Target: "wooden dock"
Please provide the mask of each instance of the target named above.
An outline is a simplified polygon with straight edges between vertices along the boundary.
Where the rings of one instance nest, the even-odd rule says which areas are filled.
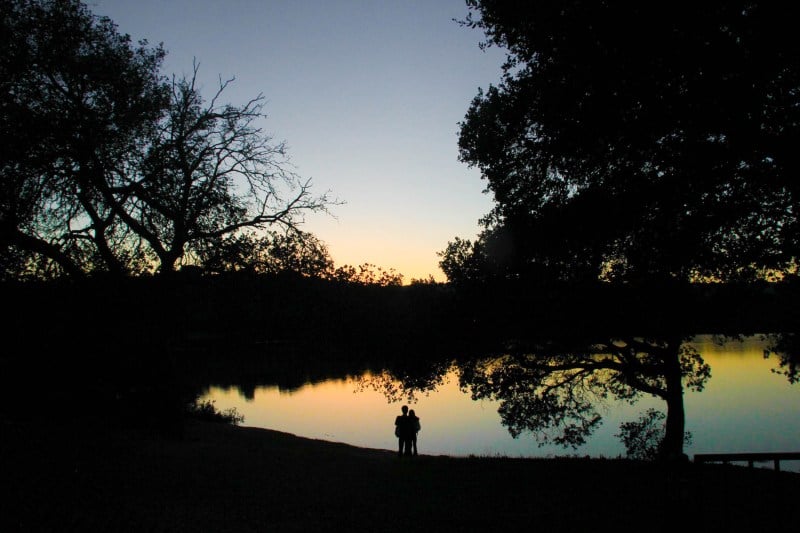
[[[732,462],[747,462],[748,466],[752,468],[755,462],[766,462],[773,461],[775,471],[780,471],[780,461],[800,460],[800,452],[766,452],[764,453],[723,453],[695,454],[694,458],[694,462],[698,464],[716,462],[721,462],[725,464]]]

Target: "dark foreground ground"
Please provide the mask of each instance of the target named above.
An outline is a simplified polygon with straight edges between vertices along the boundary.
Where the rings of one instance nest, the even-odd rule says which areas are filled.
[[[403,461],[389,451],[366,449],[297,437],[286,433],[214,423],[189,422],[181,436],[166,437],[142,432],[103,429],[85,424],[49,424],[0,421],[0,478],[4,493],[0,499],[0,531],[208,532],[315,531],[796,531],[800,498],[800,474],[736,467],[686,465],[671,469],[619,460],[462,458],[423,456]]]

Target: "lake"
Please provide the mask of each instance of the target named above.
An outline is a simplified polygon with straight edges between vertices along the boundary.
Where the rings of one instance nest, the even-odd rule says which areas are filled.
[[[776,357],[763,358],[765,343],[758,335],[716,344],[711,336],[698,336],[691,341],[710,366],[712,374],[703,392],[685,392],[686,430],[692,434],[692,442],[684,450],[691,457],[698,453],[800,451],[800,384],[791,385],[786,378],[770,371],[778,367]],[[274,429],[305,437],[346,443],[367,448],[397,449],[392,425],[403,403],[389,401],[385,395],[369,386],[371,374],[324,380],[286,390],[276,386],[259,386],[246,397],[235,387],[209,387],[200,400],[213,400],[219,410],[234,408],[246,418],[241,425]],[[617,457],[625,454],[625,449],[617,436],[620,423],[635,420],[649,407],[665,411],[666,405],[659,399],[646,397],[633,405],[609,400],[602,408],[603,423],[586,444],[575,450],[548,445],[541,448],[528,433],[513,439],[501,422],[496,401],[475,401],[459,388],[456,371],[452,370],[441,385],[428,394],[419,396],[409,405],[421,419],[422,429],[418,439],[420,453],[432,455],[534,457],[570,456]],[[800,471],[800,460],[781,464],[783,470]],[[771,462],[756,465],[771,469]]]

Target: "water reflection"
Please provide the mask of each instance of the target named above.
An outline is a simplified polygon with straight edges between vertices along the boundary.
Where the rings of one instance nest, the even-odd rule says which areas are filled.
[[[213,387],[204,397],[214,399],[219,409],[234,407],[245,416],[244,425],[270,428],[310,437],[343,442],[373,448],[394,449],[393,420],[410,393],[413,407],[425,422],[419,437],[420,452],[425,454],[530,456],[581,455],[616,457],[626,452],[617,435],[621,422],[634,420],[649,407],[664,411],[664,402],[646,395],[633,405],[610,397],[597,399],[593,407],[602,418],[594,433],[574,450],[552,445],[540,446],[523,427],[517,439],[511,436],[499,413],[501,400],[489,397],[475,401],[459,387],[462,376],[458,367],[441,362],[427,375],[435,377],[424,383],[418,375],[412,383],[391,382],[390,375],[380,372],[367,372],[302,386],[291,392],[282,391],[277,385],[251,387],[249,401],[233,387]],[[762,356],[769,343],[757,336],[717,345],[711,337],[696,337],[692,343],[712,371],[703,392],[685,391],[686,430],[692,433],[692,443],[684,449],[687,454],[744,451],[757,452],[800,450],[800,388],[790,384],[786,377],[772,372],[779,368],[775,358],[766,359]],[[800,465],[788,463],[784,469],[800,471]]]
[[[583,445],[601,424],[603,418],[598,408],[609,399],[634,403],[646,395],[663,399],[667,413],[650,417],[650,421],[665,419],[665,423],[651,427],[650,423],[629,423],[631,438],[625,439],[632,444],[632,456],[646,459],[682,457],[685,426],[683,390],[702,390],[711,370],[694,348],[677,337],[670,339],[652,339],[631,337],[602,340],[551,340],[511,348],[499,355],[469,360],[462,364],[462,383],[474,398],[497,400],[502,421],[514,437],[527,431],[541,444],[551,443],[576,449]],[[643,440],[638,436],[653,434],[652,429],[663,434]]]

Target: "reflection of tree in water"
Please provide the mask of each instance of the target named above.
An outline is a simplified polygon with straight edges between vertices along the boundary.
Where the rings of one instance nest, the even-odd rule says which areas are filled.
[[[645,394],[663,399],[668,404],[665,431],[660,453],[669,457],[681,456],[683,452],[685,420],[683,397],[684,388],[701,391],[710,375],[710,368],[695,349],[678,338],[668,340],[632,338],[577,344],[549,343],[512,350],[500,356],[473,360],[462,366],[461,383],[464,389],[470,391],[474,399],[492,399],[500,402],[499,410],[503,423],[515,437],[526,431],[532,433],[541,446],[549,443],[576,448],[584,443],[601,422],[601,416],[597,408],[610,397],[633,404]]]
[[[768,345],[764,352],[765,357],[775,356],[778,360],[778,368],[771,370],[775,373],[786,376],[789,382],[793,384],[800,382],[800,336],[796,333],[781,333],[777,334],[767,335]]]
[[[446,383],[448,375],[454,367],[455,363],[450,360],[432,360],[428,361],[418,361],[413,364],[399,365],[393,368],[385,368],[379,372],[363,374],[357,379],[357,392],[361,392],[369,389],[382,393],[390,403],[403,401],[407,403],[416,403],[418,396],[422,395],[426,396],[432,392],[436,391],[438,387]]]
[[[384,394],[389,401],[415,401],[416,395],[433,391],[444,382],[448,373],[454,369],[459,373],[460,388],[471,393],[473,399],[497,400],[502,421],[514,438],[525,432],[531,433],[541,446],[549,443],[576,448],[583,444],[601,422],[599,409],[608,398],[634,403],[644,395],[654,396],[666,401],[667,413],[659,454],[664,457],[679,457],[683,455],[685,420],[683,397],[684,388],[700,392],[711,375],[710,369],[696,349],[679,337],[668,339],[652,339],[629,337],[600,341],[551,341],[516,347],[499,355],[463,358],[455,361],[417,362],[387,369],[365,377],[359,383],[359,390],[371,388]]]

